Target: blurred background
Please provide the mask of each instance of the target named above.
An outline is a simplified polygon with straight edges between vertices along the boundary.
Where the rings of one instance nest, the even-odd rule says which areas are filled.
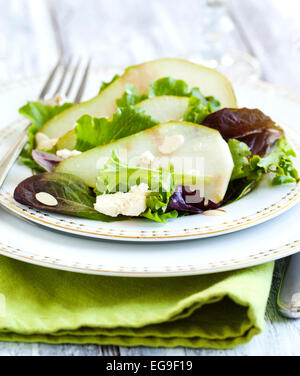
[[[94,65],[105,65],[126,66],[165,56],[187,58],[215,68],[231,76],[246,77],[253,80],[263,79],[300,93],[300,0],[8,0],[0,0],[0,84],[25,77],[42,74],[48,71],[62,54],[88,57],[92,57]]]

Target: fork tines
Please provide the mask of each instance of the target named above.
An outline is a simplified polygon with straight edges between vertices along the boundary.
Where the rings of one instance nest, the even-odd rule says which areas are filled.
[[[61,57],[51,72],[39,96],[39,100],[44,100],[48,98],[52,98],[59,94],[71,101],[75,103],[79,103],[83,95],[87,80],[90,68],[91,62],[90,58],[87,62],[83,62],[82,58],[75,60],[73,57],[70,56],[66,57]],[[73,88],[78,87],[77,91]],[[72,97],[74,98],[72,101]]]

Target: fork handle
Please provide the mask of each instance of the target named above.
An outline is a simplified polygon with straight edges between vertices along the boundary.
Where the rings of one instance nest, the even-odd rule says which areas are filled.
[[[27,121],[24,121],[24,129],[18,138],[15,142],[11,147],[5,156],[0,162],[0,188],[1,188],[7,176],[9,171],[21,152],[26,143],[28,139],[27,132],[27,127],[31,124]]]
[[[287,266],[282,278],[281,284],[278,295],[277,303],[279,312],[284,316],[288,318],[300,318],[300,253],[294,255],[289,258]]]

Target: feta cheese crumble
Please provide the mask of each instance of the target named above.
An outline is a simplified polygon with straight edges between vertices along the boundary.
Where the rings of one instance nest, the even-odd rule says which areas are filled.
[[[67,159],[81,154],[82,152],[75,150],[61,149],[56,152],[56,155],[62,159],[65,160]]]
[[[155,157],[150,151],[146,151],[139,156],[138,157],[134,157],[131,162],[135,165],[144,168],[150,168],[153,163],[155,159]]]
[[[148,185],[143,183],[142,184],[133,186],[129,192],[125,193],[119,192],[112,194],[106,194],[98,196],[95,204],[94,205],[95,210],[103,214],[113,217],[117,217],[118,215],[133,216],[138,216],[143,213],[146,209],[146,200],[148,193]]]
[[[165,155],[171,154],[175,152],[184,142],[184,136],[180,134],[179,135],[175,135],[167,137],[165,137],[163,141],[160,145],[158,149],[159,149],[159,152]]]
[[[59,139],[51,139],[45,134],[41,132],[40,132],[36,134],[36,136],[37,148],[41,150],[42,149],[50,150],[54,146],[55,146],[58,140]]]

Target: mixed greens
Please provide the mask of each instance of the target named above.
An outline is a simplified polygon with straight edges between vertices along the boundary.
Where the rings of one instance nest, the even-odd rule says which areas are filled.
[[[65,103],[61,105],[56,105],[54,106],[37,102],[29,102],[19,109],[19,113],[30,121],[31,125],[28,129],[28,143],[22,151],[20,157],[23,163],[27,166],[39,172],[43,172],[43,168],[37,164],[34,160],[32,156],[32,151],[36,148],[36,143],[35,136],[38,131],[46,122],[54,117],[58,114],[64,111],[74,105],[70,103]]]
[[[49,211],[102,221],[113,221],[128,218],[127,213],[138,213],[133,215],[164,223],[168,220],[184,215],[199,214],[207,210],[213,210],[241,198],[255,189],[266,174],[273,174],[272,185],[298,183],[299,177],[291,158],[297,156],[286,139],[283,130],[258,109],[235,108],[235,96],[223,87],[229,84],[223,77],[200,66],[195,68],[193,63],[190,70],[196,70],[195,76],[198,83],[202,80],[205,91],[184,81],[182,76],[166,77],[159,75],[141,91],[131,81],[123,83],[130,72],[139,71],[139,66],[128,69],[123,76],[116,75],[111,82],[102,83],[97,101],[106,103],[109,95],[113,98],[109,106],[114,111],[103,116],[94,116],[100,108],[84,111],[71,103],[53,106],[37,102],[28,102],[19,112],[33,123],[28,131],[28,143],[19,157],[23,163],[38,173],[19,184],[15,191],[14,198],[22,204]],[[180,158],[195,156],[195,149],[199,143],[199,155],[207,166],[215,164],[223,158],[225,168],[219,167],[222,171],[218,174],[218,166],[202,170],[178,170],[173,163],[175,157]],[[54,132],[65,118],[69,124],[77,112],[82,114],[77,119],[72,130]],[[51,206],[37,198],[40,191],[55,197],[57,205]],[[232,108],[225,107],[218,95],[223,98],[226,91],[230,94],[227,103],[232,103]],[[121,152],[125,148],[133,158],[124,160]],[[213,87],[220,86],[213,93],[208,90],[210,75]],[[133,208],[135,197],[141,208]],[[220,180],[226,189],[216,187]],[[162,163],[163,157],[169,157],[168,163]],[[100,156],[106,157],[104,162],[99,163]],[[47,142],[41,143],[37,141],[42,137]],[[216,159],[212,152],[215,144]],[[173,61],[169,59],[171,73]],[[184,62],[184,67],[189,67],[188,63]],[[144,191],[136,187],[146,187]],[[64,153],[70,158],[63,158]],[[201,184],[196,183],[200,177]],[[194,151],[189,154],[189,148]]]

